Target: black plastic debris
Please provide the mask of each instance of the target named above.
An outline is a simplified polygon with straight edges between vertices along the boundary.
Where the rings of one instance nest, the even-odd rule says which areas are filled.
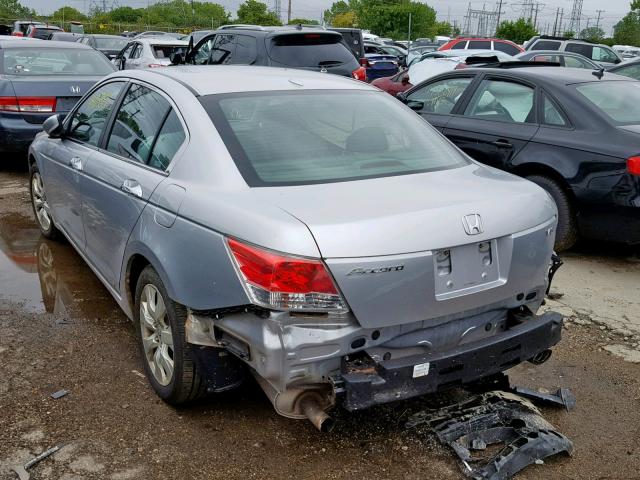
[[[576,405],[576,398],[570,390],[566,388],[560,388],[554,392],[550,393],[541,392],[522,387],[516,387],[518,386],[510,388],[513,392],[523,397],[525,397],[535,402],[540,402],[541,404],[560,407],[564,407],[568,411],[572,410]]]
[[[573,449],[573,443],[558,431],[542,417],[540,411],[529,401],[515,394],[499,391],[493,391],[473,396],[459,403],[438,409],[423,411],[411,416],[406,425],[408,429],[425,425],[436,434],[441,443],[449,445],[461,459],[464,473],[475,479],[500,480],[510,478],[521,470],[548,457],[564,452],[570,455]]]

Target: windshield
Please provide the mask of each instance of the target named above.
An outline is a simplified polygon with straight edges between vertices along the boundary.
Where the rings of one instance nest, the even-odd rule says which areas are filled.
[[[121,50],[128,43],[127,39],[115,37],[116,38],[102,37],[97,37],[95,38],[97,49],[114,50]]]
[[[453,146],[417,115],[388,94],[380,92],[331,90],[327,91],[281,92],[210,95],[200,99],[209,114],[244,178],[250,186],[293,185],[333,182],[425,172],[454,168],[468,164],[468,160]]]
[[[115,68],[102,54],[94,50],[45,48],[6,48],[2,50],[3,56],[3,73],[7,75],[35,76],[42,75],[89,75],[102,76],[112,73]]]
[[[582,84],[576,86],[577,91],[609,118],[614,124],[621,125],[633,125],[640,124],[640,82],[611,82],[601,81]]]
[[[271,42],[268,54],[272,61],[283,66],[300,67],[318,67],[340,65],[349,62],[354,64],[355,60],[353,55],[342,42],[342,37],[338,34],[293,34],[275,37]]]

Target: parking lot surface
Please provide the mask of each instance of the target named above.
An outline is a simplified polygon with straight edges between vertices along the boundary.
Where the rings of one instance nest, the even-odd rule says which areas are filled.
[[[32,469],[33,479],[278,478],[407,478],[463,478],[452,453],[421,431],[406,431],[403,425],[408,416],[443,399],[425,398],[374,408],[358,413],[336,412],[337,427],[330,435],[317,432],[309,422],[288,420],[277,415],[257,385],[251,380],[238,390],[210,398],[179,411],[160,402],[143,376],[133,328],[94,274],[69,245],[41,239],[29,205],[27,170],[17,162],[0,172],[0,437],[0,479],[14,478],[10,468],[55,445],[64,445],[61,451]],[[571,412],[544,408],[544,416],[575,443],[574,457],[558,457],[526,470],[517,478],[622,479],[640,478],[640,250],[602,244],[586,244],[563,255],[565,266],[558,272],[548,307],[565,314],[567,320],[563,339],[549,362],[537,368],[527,363],[508,372],[514,384],[535,388],[569,387],[577,397],[578,407]],[[64,388],[69,394],[55,401],[49,395]]]

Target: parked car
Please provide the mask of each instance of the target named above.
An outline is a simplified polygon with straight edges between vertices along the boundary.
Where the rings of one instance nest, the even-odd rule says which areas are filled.
[[[541,363],[562,334],[562,316],[552,312],[535,315],[547,290],[557,212],[549,196],[532,182],[475,163],[402,104],[365,83],[321,73],[245,66],[180,67],[119,72],[98,83],[66,118],[51,116],[29,150],[31,196],[37,222],[46,238],[64,235],[85,259],[135,325],[146,375],[160,398],[177,405],[211,392],[227,390],[241,383],[245,370],[253,373],[280,414],[293,418],[308,418],[324,431],[333,424],[325,411],[338,403],[351,410],[421,395],[485,378],[526,360]]]
[[[140,39],[150,37],[168,37],[176,39],[183,37],[183,35],[178,33],[161,31],[146,31],[138,33],[132,36],[135,39]]]
[[[440,45],[434,44],[418,46],[413,46],[412,43],[412,47],[408,50],[406,62],[407,66],[409,66],[416,61],[426,54],[437,51]]]
[[[618,75],[622,75],[636,80],[640,80],[640,60],[624,62],[609,69],[608,72],[617,74]]]
[[[606,45],[592,43],[584,40],[561,37],[545,36],[543,35],[533,39],[526,45],[526,51],[537,50],[566,52],[577,53],[607,68],[622,62],[622,58],[610,47]]]
[[[78,41],[82,36],[81,34],[73,33],[71,32],[55,31],[48,34],[47,40],[74,42]]]
[[[451,72],[431,79],[402,94],[404,101],[474,159],[487,164],[525,177],[547,190],[557,205],[559,218],[555,247],[557,251],[570,248],[579,236],[633,244],[640,243],[640,128],[640,83],[608,72],[598,76],[585,69],[537,67],[502,70],[483,68]]]
[[[13,22],[13,26],[11,35],[21,37],[25,36],[30,26],[34,25],[37,26],[46,26],[43,22],[28,20],[18,20]]]
[[[64,30],[54,25],[30,25],[27,30],[25,36],[30,38],[34,38],[43,40],[47,40],[52,33],[59,32],[64,32]]]
[[[398,73],[400,68],[399,59],[393,55],[372,53],[374,54],[365,54],[366,62],[364,66],[366,70],[366,79],[370,82],[379,78],[392,76]]]
[[[345,44],[350,50],[361,64],[364,65],[365,61],[364,39],[363,38],[362,30],[350,28],[328,28],[328,30],[335,31],[341,34]]]
[[[513,56],[524,51],[520,46],[508,40],[493,38],[475,38],[477,37],[465,38],[462,37],[451,40],[440,47],[439,50],[465,50],[469,49],[474,50],[489,50],[500,51],[509,55]]]
[[[191,40],[193,45],[197,44],[201,39],[208,35],[212,34],[216,30],[195,30],[197,31],[193,31],[185,41],[190,42]]]
[[[634,46],[622,45],[613,45],[612,48],[623,60],[623,61],[635,59],[640,55],[640,48]]]
[[[42,123],[53,113],[66,114],[83,94],[100,79],[115,70],[112,64],[99,53],[83,45],[68,42],[0,40],[0,52],[3,62],[0,72],[0,152],[11,152],[24,153],[37,133],[42,130]]]
[[[385,44],[382,45],[369,42],[365,42],[364,46],[365,54],[371,54],[390,55],[396,57],[398,61],[399,66],[406,68],[407,50],[393,45]]]
[[[468,66],[467,59],[472,58],[474,59],[472,66],[480,66],[497,62],[505,62],[514,61],[515,58],[501,52],[493,51],[479,51],[469,50],[462,52],[452,50],[442,51],[438,51],[429,53],[424,55],[419,65],[415,63],[408,69],[402,71],[395,75],[388,77],[379,78],[370,83],[373,85],[394,96],[401,92],[406,91],[413,87],[413,83],[417,84],[429,78],[450,70],[465,68]],[[480,57],[486,58],[485,62],[480,61]]]
[[[85,44],[99,51],[111,60],[115,59],[119,52],[123,50],[128,44],[128,40],[121,36],[101,34],[88,34],[81,37],[78,41],[80,43]]]
[[[517,55],[515,58],[522,61],[551,62],[558,63],[562,66],[570,68],[580,68],[593,70],[597,70],[601,68],[601,66],[580,54],[567,52],[551,51],[544,51],[530,50]]]
[[[149,36],[130,41],[116,56],[113,61],[116,66],[121,70],[163,67],[171,64],[171,58],[173,54],[186,54],[188,42],[177,40]]]
[[[185,62],[198,65],[217,65],[228,64],[283,67],[297,69],[318,71],[352,77],[362,81],[366,81],[366,72],[345,44],[341,33],[319,28],[307,28],[296,26],[264,27],[247,25],[221,29],[201,39],[187,55]]]

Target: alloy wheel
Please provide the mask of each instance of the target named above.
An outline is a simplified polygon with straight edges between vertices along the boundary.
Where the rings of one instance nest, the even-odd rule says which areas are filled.
[[[162,386],[166,386],[172,381],[174,370],[174,348],[172,332],[168,319],[165,303],[159,290],[153,284],[146,284],[142,291],[140,301],[140,325],[145,358],[156,381]]]
[[[51,219],[49,211],[49,205],[47,201],[41,176],[39,172],[35,172],[32,177],[32,186],[31,190],[32,200],[37,219],[42,230],[47,231],[51,228]]]

